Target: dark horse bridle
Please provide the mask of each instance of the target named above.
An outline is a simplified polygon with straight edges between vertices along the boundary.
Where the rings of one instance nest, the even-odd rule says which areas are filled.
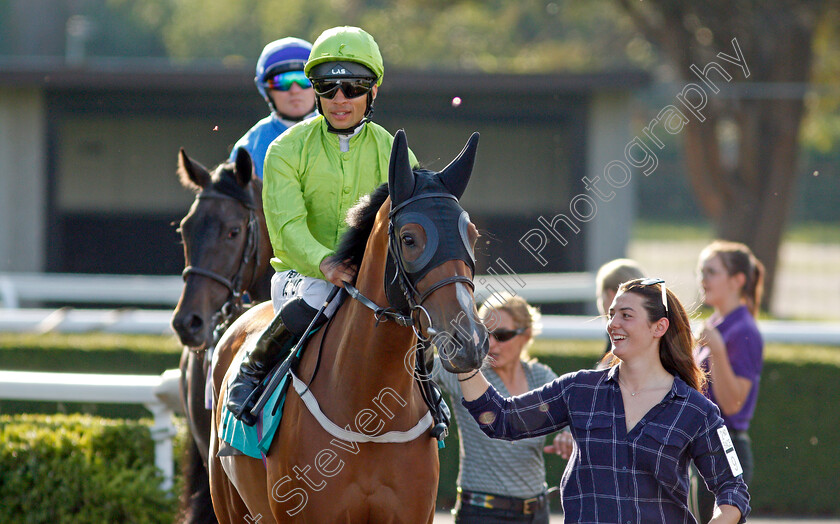
[[[229,279],[213,271],[204,268],[187,265],[182,272],[182,277],[185,281],[189,275],[196,275],[208,278],[227,288],[229,292],[227,299],[216,316],[218,319],[215,323],[213,346],[219,338],[234,320],[240,316],[245,308],[242,294],[243,290],[249,289],[255,282],[257,274],[257,267],[252,271],[250,280],[247,286],[242,285],[245,273],[252,261],[259,263],[259,224],[256,214],[256,207],[252,201],[220,192],[205,190],[196,195],[196,200],[207,199],[225,199],[234,200],[249,211],[246,241],[238,267],[233,277]],[[207,347],[199,350],[190,349],[196,353],[206,352]]]
[[[421,194],[410,198],[391,209],[389,213],[389,254],[394,263],[394,277],[389,281],[389,276],[386,270],[385,286],[389,307],[381,307],[363,295],[352,285],[345,283],[344,288],[349,295],[373,311],[377,322],[391,319],[400,325],[406,327],[411,326],[419,340],[415,361],[414,377],[420,387],[424,401],[430,409],[435,423],[431,434],[441,443],[448,432],[449,419],[442,406],[442,398],[434,398],[426,354],[436,333],[431,329],[431,317],[422,304],[436,291],[448,285],[462,283],[474,291],[475,287],[471,277],[456,275],[439,280],[422,293],[415,286],[406,269],[407,265],[400,250],[395,225],[395,219],[398,213],[408,205],[423,199],[452,199],[457,204],[458,198],[448,193],[433,192]],[[437,249],[415,273],[426,273],[444,261],[456,259],[466,262],[474,277],[475,261],[472,253],[446,246],[443,250]],[[423,312],[428,319],[427,336],[423,336],[419,316],[415,317],[414,312]],[[402,296],[395,296],[389,292],[396,283],[402,291]],[[469,247],[468,239],[463,238],[466,234],[466,228],[459,228],[463,245]],[[427,236],[433,233],[427,230]]]

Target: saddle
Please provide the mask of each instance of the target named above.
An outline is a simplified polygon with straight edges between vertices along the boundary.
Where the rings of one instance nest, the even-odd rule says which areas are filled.
[[[264,458],[280,425],[284,405],[289,386],[302,356],[307,342],[325,323],[317,323],[320,311],[313,316],[306,315],[310,321],[309,328],[302,331],[305,335],[299,340],[286,359],[275,367],[266,377],[262,383],[266,390],[257,404],[259,411],[256,424],[248,425],[233,416],[226,406],[222,406],[222,419],[218,430],[219,438],[233,449],[225,448],[219,454],[237,454],[236,451],[254,458]],[[414,377],[420,388],[424,401],[429,408],[433,420],[431,434],[438,442],[440,448],[444,447],[444,439],[447,435],[451,415],[437,385],[430,377],[430,367],[423,349],[418,348]],[[239,365],[245,353],[241,351],[230,367]],[[343,301],[346,295],[340,292],[337,299]],[[331,294],[327,302],[335,298],[335,294]],[[320,365],[320,355],[316,369]],[[351,293],[352,298],[360,299]],[[348,289],[355,289],[348,285]]]
[[[223,404],[220,426],[218,430],[219,438],[238,451],[253,458],[263,458],[268,451],[274,436],[280,424],[284,405],[289,386],[291,382],[291,372],[296,369],[306,346],[306,341],[320,329],[315,328],[303,337],[286,359],[275,367],[266,377],[263,381],[264,386],[279,379],[277,386],[266,399],[260,399],[263,406],[255,425],[251,426],[239,420]],[[230,364],[238,366],[240,361],[245,355],[241,351],[239,356]]]

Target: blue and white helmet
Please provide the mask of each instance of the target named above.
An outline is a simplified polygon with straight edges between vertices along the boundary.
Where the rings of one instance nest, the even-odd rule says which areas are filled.
[[[298,70],[302,71],[308,59],[312,46],[309,42],[298,38],[286,37],[267,44],[263,50],[257,62],[256,68],[255,83],[259,92],[264,98],[268,98],[265,81],[268,78],[283,72]]]

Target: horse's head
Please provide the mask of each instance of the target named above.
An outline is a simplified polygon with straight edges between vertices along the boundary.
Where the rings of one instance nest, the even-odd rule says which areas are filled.
[[[212,174],[200,164],[192,161],[182,148],[179,154],[178,175],[183,186],[196,193],[196,198],[187,215],[181,220],[179,229],[184,243],[185,268],[183,274],[185,285],[172,319],[172,325],[184,345],[199,348],[208,346],[212,341],[213,329],[220,318],[233,313],[230,309],[239,307],[241,293],[250,286],[257,275],[261,261],[258,248],[262,240],[260,222],[262,218],[260,196],[261,186],[259,180],[254,177],[251,156],[243,149],[239,149],[233,163],[222,163]]]
[[[401,130],[395,136],[389,168],[389,194],[391,201],[389,236],[390,259],[386,275],[386,291],[390,302],[411,310],[420,325],[418,336],[431,340],[437,348],[444,367],[451,372],[463,372],[479,368],[489,349],[488,331],[477,316],[472,279],[475,271],[474,246],[478,236],[478,231],[458,202],[472,173],[479,135],[474,133],[461,153],[441,173],[422,169],[411,170],[405,133]]]

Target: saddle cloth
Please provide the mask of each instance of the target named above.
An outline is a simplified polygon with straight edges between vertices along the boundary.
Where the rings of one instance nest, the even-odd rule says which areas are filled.
[[[291,381],[290,374],[287,372],[264,406],[254,426],[250,426],[239,420],[222,403],[222,413],[218,435],[226,443],[248,456],[259,459],[264,458],[269,448],[280,423],[288,387]],[[239,366],[241,359],[244,355],[240,355],[232,362],[231,366]],[[267,385],[276,371],[269,374],[262,383]],[[299,358],[304,346],[302,344],[295,358]]]

